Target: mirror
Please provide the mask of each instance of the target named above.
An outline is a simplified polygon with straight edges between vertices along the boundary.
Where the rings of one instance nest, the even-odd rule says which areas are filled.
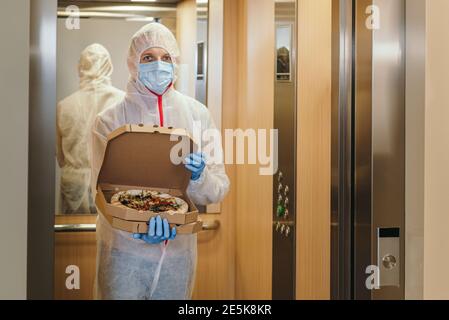
[[[126,59],[130,40],[134,33],[149,22],[158,22],[169,28],[176,36],[181,52],[178,77],[175,87],[179,91],[207,105],[208,59],[208,1],[184,0],[162,0],[151,2],[142,2],[125,1],[117,2],[95,1],[78,1],[58,1],[57,39],[57,141],[58,146],[56,172],[56,215],[85,214],[95,214],[96,211],[90,188],[90,153],[89,148],[90,132],[94,119],[99,112],[121,100],[127,84],[129,75]],[[87,72],[83,71],[83,67],[92,67],[92,58],[98,50],[106,50],[110,53],[111,68],[101,80],[110,85],[110,89],[99,89],[92,84],[92,76]],[[101,46],[87,48],[93,44]]]

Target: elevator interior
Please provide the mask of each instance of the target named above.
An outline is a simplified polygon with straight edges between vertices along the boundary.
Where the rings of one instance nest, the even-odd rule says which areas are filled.
[[[55,156],[56,108],[57,103],[79,89],[78,69],[79,55],[84,48],[93,43],[102,44],[110,51],[114,68],[111,85],[124,91],[129,77],[126,62],[127,48],[132,35],[140,28],[150,22],[161,22],[176,35],[183,53],[176,85],[177,90],[196,99],[209,107],[214,116],[220,114],[221,89],[216,82],[207,83],[209,75],[221,74],[222,58],[219,51],[222,46],[222,28],[223,0],[212,1],[211,7],[216,18],[212,31],[209,30],[209,1],[193,1],[165,0],[152,3],[136,3],[128,0],[118,1],[77,1],[38,0],[30,2],[31,20],[31,48],[30,149],[29,187],[40,191],[31,194],[29,200],[29,231],[29,239],[43,239],[39,241],[28,240],[29,265],[28,270],[29,287],[28,296],[34,299],[47,299],[51,297],[62,299],[82,299],[91,298],[95,260],[95,215],[82,211],[66,214],[61,209],[61,171],[56,162]],[[220,226],[219,217],[220,203],[206,207],[201,207],[202,212],[210,214],[210,219],[206,220],[203,229],[210,239]],[[77,265],[81,271],[82,291],[68,290],[65,285],[66,271]],[[209,39],[213,39],[214,61],[208,62]],[[45,184],[47,188],[36,188],[38,184]]]
[[[361,299],[404,298],[404,111],[404,0],[333,0],[333,55],[332,183],[332,258],[332,299]],[[273,201],[271,208],[273,244],[272,273],[272,298],[277,299],[296,299],[295,284],[297,280],[297,219],[299,214],[297,199],[297,133],[299,129],[296,122],[300,98],[296,91],[298,85],[297,68],[301,56],[297,56],[298,20],[298,1],[275,1],[274,5],[276,34],[274,67],[276,71],[272,80],[275,94],[274,109],[274,128],[279,129],[279,171],[273,179],[272,189]],[[35,26],[32,33],[32,47],[45,49],[33,50],[32,63],[34,73],[30,112],[30,157],[34,160],[30,165],[30,186],[45,184],[49,186],[30,195],[30,224],[35,227],[29,231],[29,239],[53,238],[56,185],[54,154],[54,116],[57,92],[54,86],[56,82],[57,1],[33,0],[32,21]],[[34,267],[29,269],[30,287],[40,289],[30,291],[28,296],[36,298],[50,296],[54,293],[47,276],[53,277],[53,243],[29,242],[29,255]],[[380,290],[367,290],[365,284],[369,276],[366,272],[368,266],[380,266]],[[367,29],[367,21],[376,16],[376,8],[380,9],[380,29]],[[209,59],[208,64],[215,63],[214,59]]]

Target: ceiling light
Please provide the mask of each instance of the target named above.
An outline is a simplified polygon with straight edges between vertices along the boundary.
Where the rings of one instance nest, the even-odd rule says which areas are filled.
[[[134,11],[138,12],[151,11],[156,11],[160,12],[165,11],[176,11],[176,7],[165,7],[145,6],[100,6],[102,7],[97,7],[85,8],[85,10],[106,11],[132,12]]]
[[[131,17],[126,19],[126,21],[133,22],[151,22],[155,21],[155,18],[151,17],[135,16],[137,17]]]
[[[58,11],[58,17],[102,17],[109,18],[107,17],[114,18],[130,18],[135,17],[137,16],[133,14],[113,13],[102,12],[88,11],[82,11],[78,13],[74,13],[62,11]]]

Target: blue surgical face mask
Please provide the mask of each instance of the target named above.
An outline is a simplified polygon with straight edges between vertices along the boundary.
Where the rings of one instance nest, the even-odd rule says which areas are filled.
[[[144,63],[139,64],[139,80],[150,90],[159,95],[162,95],[167,89],[170,84],[173,83],[174,77],[174,69],[172,64],[161,61],[156,61],[149,63]]]

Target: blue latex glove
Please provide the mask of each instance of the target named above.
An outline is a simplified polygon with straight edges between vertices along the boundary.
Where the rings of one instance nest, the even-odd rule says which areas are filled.
[[[152,218],[149,223],[149,229],[148,234],[133,234],[133,238],[142,240],[149,244],[159,244],[165,241],[170,240],[174,240],[176,236],[176,229],[174,226],[170,233],[170,227],[167,219],[162,220],[160,216],[157,216],[157,218]]]
[[[206,166],[205,160],[203,154],[201,153],[193,153],[188,156],[185,160],[186,166],[187,169],[192,172],[192,175],[191,180],[193,181],[197,181],[201,176]]]

